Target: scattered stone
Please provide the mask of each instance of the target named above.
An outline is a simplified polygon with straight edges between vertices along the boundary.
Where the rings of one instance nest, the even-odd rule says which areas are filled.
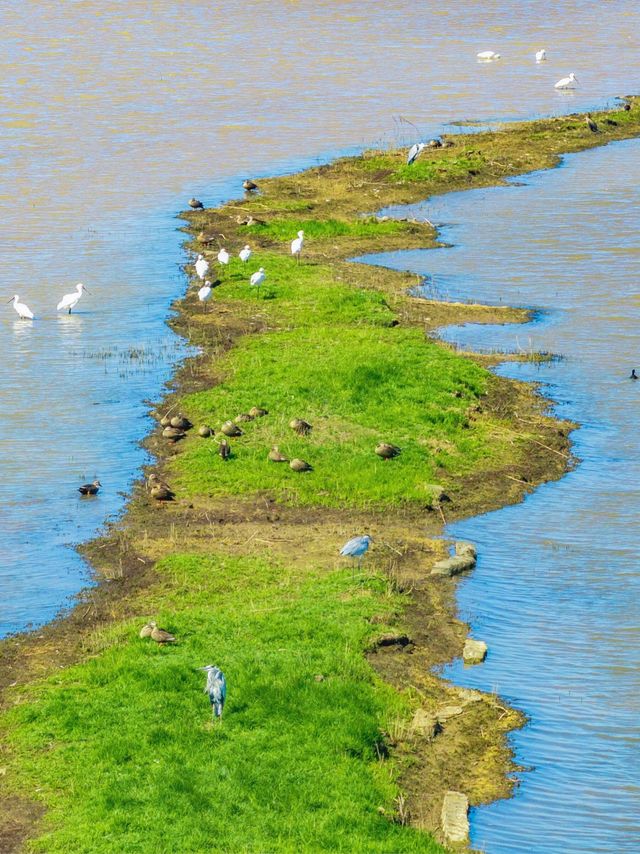
[[[442,707],[436,711],[436,718],[439,724],[442,725],[452,718],[456,717],[462,714],[465,709],[459,705],[450,705]]]
[[[418,734],[430,740],[434,738],[442,729],[438,718],[430,714],[423,709],[417,709],[415,713],[411,724],[413,732]]]
[[[412,643],[409,637],[405,634],[386,633],[378,637],[375,642],[375,646],[382,647],[397,646],[404,647]]]
[[[451,577],[459,574],[463,572],[474,568],[476,561],[470,554],[463,554],[450,557],[437,562],[431,570],[431,576]]]
[[[441,824],[443,833],[447,842],[454,843],[467,843],[469,834],[469,827],[468,816],[469,804],[467,796],[463,793],[452,791],[447,791],[444,797],[441,814]]]
[[[471,555],[475,560],[477,557],[477,550],[474,544],[469,542],[463,541],[456,541],[454,547],[455,555],[458,556]]]
[[[458,691],[458,696],[464,705],[480,702],[483,700],[483,695],[481,692],[474,689],[466,688],[460,688]]]
[[[485,659],[488,651],[487,645],[485,642],[477,640],[471,638],[467,638],[463,651],[463,659],[464,663],[470,665],[482,663]]]

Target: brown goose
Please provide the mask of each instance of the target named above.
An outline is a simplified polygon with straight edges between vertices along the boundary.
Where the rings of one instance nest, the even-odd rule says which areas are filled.
[[[172,441],[178,441],[186,436],[186,434],[183,430],[170,426],[164,429],[162,433],[163,437]]]
[[[99,480],[95,480],[94,482],[85,484],[79,487],[78,490],[83,496],[96,495],[101,487],[101,484]]]
[[[242,185],[244,190],[251,192],[251,191],[255,191],[258,189],[258,185],[249,179],[245,179]]]
[[[253,406],[249,411],[249,415],[253,416],[253,418],[257,418],[262,417],[268,415],[268,410],[259,407]]]
[[[194,210],[203,210],[204,206],[202,202],[192,197],[189,201],[188,203],[190,207]]]
[[[186,418],[183,416],[179,415],[171,418],[170,426],[182,430],[188,430],[192,428],[193,424]]]
[[[214,435],[214,431],[209,425],[203,425],[198,428],[198,435],[203,438],[207,438]]]
[[[235,423],[240,423],[253,421],[255,416],[254,416],[249,413],[240,413],[234,420]]]
[[[152,629],[150,636],[152,640],[159,644],[173,643],[177,642],[175,636],[163,629],[157,626],[156,621],[152,621],[148,624]]]
[[[375,449],[375,453],[379,456],[385,460],[391,459],[397,456],[401,453],[401,449],[398,447],[389,443],[383,443],[378,444]]]
[[[294,418],[289,423],[290,428],[300,435],[306,436],[310,433],[312,429],[312,425],[302,419]]]
[[[229,420],[224,423],[221,428],[221,432],[230,437],[235,437],[242,436],[243,432],[234,422]]]
[[[288,458],[280,452],[278,446],[273,446],[268,455],[268,461],[279,463],[280,462],[289,462],[289,458]]]
[[[225,461],[230,458],[231,454],[231,446],[226,440],[222,440],[219,444],[219,450],[218,452],[221,457]]]
[[[305,461],[297,458],[290,460],[289,466],[292,470],[298,472],[306,472],[314,470],[311,465]]]

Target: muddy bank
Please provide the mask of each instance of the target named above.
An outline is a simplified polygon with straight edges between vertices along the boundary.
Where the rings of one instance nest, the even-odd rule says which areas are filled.
[[[157,610],[164,594],[154,563],[175,551],[252,557],[263,554],[305,573],[311,564],[330,574],[335,568],[335,546],[352,533],[367,529],[387,546],[374,551],[375,568],[388,579],[390,589],[403,597],[403,607],[373,614],[369,660],[386,681],[410,693],[414,712],[384,736],[380,762],[390,762],[403,792],[394,806],[384,808],[391,820],[436,830],[445,790],[464,791],[472,804],[507,795],[511,787],[504,774],[511,769],[505,734],[522,720],[497,700],[445,686],[430,669],[462,653],[467,628],[454,618],[455,579],[432,577],[432,566],[446,554],[438,538],[443,517],[450,521],[517,501],[539,483],[562,475],[569,461],[568,426],[546,417],[544,404],[528,386],[489,376],[484,391],[466,412],[468,430],[499,423],[508,439],[494,457],[461,474],[438,471],[448,501],[411,502],[385,508],[294,506],[275,491],[253,494],[213,494],[177,488],[177,501],[168,506],[154,506],[141,486],[134,495],[125,518],[86,550],[102,583],[85,593],[74,612],[34,635],[12,638],[3,643],[1,675],[6,706],[26,700],[17,688],[51,674],[52,670],[99,655],[107,645],[110,626]],[[527,315],[515,310],[431,303],[406,296],[416,277],[348,263],[344,259],[364,252],[435,245],[437,236],[429,223],[406,223],[388,230],[374,218],[361,221],[360,212],[452,189],[491,183],[530,168],[552,165],[557,152],[598,144],[579,118],[522,124],[501,133],[454,138],[452,147],[430,151],[414,175],[405,173],[401,154],[374,152],[299,175],[261,183],[261,195],[211,211],[188,215],[192,248],[214,259],[220,241],[236,246],[248,241],[257,253],[288,255],[288,240],[279,235],[328,221],[338,224],[308,240],[303,264],[330,268],[332,277],[350,289],[382,293],[392,317],[388,328],[418,329],[428,336],[445,323],[519,321]],[[186,364],[176,378],[174,390],[158,411],[186,409],[185,396],[225,383],[217,362],[245,340],[296,324],[296,319],[273,310],[281,295],[260,303],[226,297],[224,274],[211,311],[204,313],[191,287],[172,324],[202,350],[202,355]],[[24,836],[24,821],[16,820],[14,775],[3,777],[8,817],[3,845],[13,851]],[[168,445],[158,432],[148,439],[162,475],[176,479],[175,458],[184,452],[180,444]],[[610,139],[637,133],[635,111],[610,113]],[[395,633],[411,643],[376,644],[377,634]],[[493,360],[469,355],[476,363],[487,367]],[[29,800],[22,795],[24,815],[31,816]],[[249,216],[261,221],[246,226]]]

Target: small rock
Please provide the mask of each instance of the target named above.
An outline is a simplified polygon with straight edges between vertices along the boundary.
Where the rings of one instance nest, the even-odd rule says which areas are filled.
[[[469,665],[482,663],[486,657],[488,649],[485,642],[477,640],[471,638],[467,638],[463,651],[463,659],[464,663]]]
[[[460,688],[458,691],[458,696],[465,706],[466,705],[479,702],[483,700],[483,695],[481,692],[474,689],[466,688]]]
[[[456,705],[451,705],[442,707],[436,711],[436,718],[439,724],[443,724],[452,718],[461,715],[464,710],[462,706]]]
[[[455,555],[458,556],[471,555],[475,560],[477,557],[477,550],[474,544],[469,542],[463,541],[456,541],[454,547]]]
[[[428,739],[433,739],[441,730],[441,726],[439,720],[433,715],[431,715],[423,709],[417,709],[412,720],[412,731]]]
[[[441,814],[441,824],[443,833],[446,840],[451,843],[464,843],[468,841],[469,831],[468,813],[469,807],[468,797],[463,793],[452,791],[447,791],[444,797]]]
[[[450,577],[457,575],[463,572],[475,568],[476,559],[469,554],[463,554],[450,557],[437,562],[432,569],[430,574],[433,576]]]

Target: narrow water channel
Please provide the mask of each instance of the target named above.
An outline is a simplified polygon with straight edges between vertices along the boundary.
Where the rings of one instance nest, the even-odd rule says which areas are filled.
[[[637,423],[640,410],[640,384],[628,379],[631,368],[640,364],[640,141],[629,141],[567,157],[559,169],[532,174],[509,186],[453,194],[402,210],[402,215],[426,216],[438,224],[451,248],[366,257],[370,261],[422,274],[428,296],[537,308],[534,322],[521,326],[467,326],[443,330],[442,337],[466,349],[549,351],[564,357],[549,364],[507,363],[498,368],[501,374],[540,383],[544,393],[553,399],[556,414],[582,424],[572,437],[579,464],[561,481],[544,485],[520,504],[449,526],[447,535],[474,541],[480,550],[477,569],[460,587],[459,608],[474,637],[487,641],[490,653],[484,665],[466,669],[458,662],[445,671],[454,682],[498,693],[529,715],[530,723],[512,737],[518,759],[525,768],[514,798],[472,810],[472,845],[491,854],[631,852],[640,851],[640,529],[638,522],[640,463]]]

